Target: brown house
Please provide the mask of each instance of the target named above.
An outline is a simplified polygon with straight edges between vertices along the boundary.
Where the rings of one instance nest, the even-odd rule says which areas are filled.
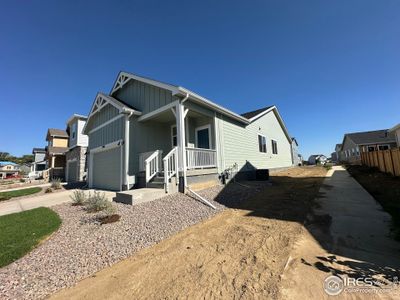
[[[64,180],[65,176],[66,156],[65,155],[68,150],[68,143],[69,137],[68,133],[64,130],[56,129],[48,129],[46,140],[48,142],[48,146],[46,148],[46,157],[48,164],[49,171],[49,175],[50,179],[55,178],[60,178]]]

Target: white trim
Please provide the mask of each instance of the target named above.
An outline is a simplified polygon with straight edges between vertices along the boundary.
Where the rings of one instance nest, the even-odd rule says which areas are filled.
[[[397,131],[395,130],[400,129],[400,123],[396,125],[387,131],[391,132],[395,131]]]
[[[89,131],[88,134],[90,134],[102,128],[119,119],[125,116],[123,115],[125,114],[120,114],[116,116],[109,120],[104,123],[103,123],[97,127],[94,128]]]
[[[263,116],[272,111],[274,111],[277,118],[290,144],[291,142],[292,144],[292,139],[281,116],[276,106],[273,106],[269,108],[255,116],[249,119],[251,123]]]
[[[273,139],[271,139],[271,150],[273,155],[278,155],[278,144],[277,140]],[[275,142],[276,146],[276,153],[274,153],[273,146],[273,142]]]
[[[114,84],[110,94],[112,95],[115,92],[120,89],[131,79],[132,79],[146,83],[160,88],[165,89],[172,91],[176,89],[178,87],[168,84],[164,83],[151,79],[135,75],[131,73],[121,71],[118,76],[117,79]]]
[[[179,103],[180,102],[176,100],[155,110],[148,113],[139,117],[138,120],[140,122],[145,121],[154,117],[159,114],[175,107],[176,107],[177,103]],[[173,110],[173,112],[176,118],[176,111],[174,112]]]
[[[123,161],[122,144],[123,140],[119,140],[105,145],[104,146],[100,146],[90,150],[89,153],[89,188],[93,188],[93,155],[97,153],[105,151],[114,149],[119,147],[120,149],[121,160],[120,171],[120,190],[122,190],[122,173]]]
[[[198,143],[198,137],[197,135],[200,130],[208,129],[209,144],[209,148],[208,149],[212,149],[212,145],[211,130],[211,124],[206,124],[208,125],[200,126],[195,128],[195,144],[196,148],[199,148]],[[208,148],[200,148],[202,149],[206,149]]]
[[[258,153],[265,153],[265,154],[268,153],[267,144],[267,139],[266,135],[259,133],[257,133],[257,137],[258,149]],[[260,136],[265,139],[265,152],[264,151],[260,151],[260,141],[258,137]]]
[[[109,104],[113,106],[118,109],[119,113],[131,113],[140,116],[142,113],[139,111],[134,110],[129,108],[124,104],[116,99],[112,97],[99,92],[96,96],[94,101],[93,102],[89,115],[88,115],[86,123],[82,131],[84,133],[86,132],[86,128],[88,124],[91,117],[102,109],[107,105]]]
[[[88,117],[83,115],[78,114],[74,114],[67,120],[66,124],[68,125],[75,119],[79,119],[84,120],[86,121]]]

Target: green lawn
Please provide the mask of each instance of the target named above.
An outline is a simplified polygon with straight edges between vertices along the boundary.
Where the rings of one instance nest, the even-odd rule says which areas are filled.
[[[7,265],[21,257],[30,251],[44,239],[60,227],[61,220],[57,214],[49,208],[41,207],[35,209],[18,213],[2,216],[0,218],[0,268]]]
[[[33,188],[29,188],[17,190],[6,192],[0,192],[0,201],[8,200],[12,198],[17,197],[29,195],[37,193],[41,191],[43,189],[40,187],[31,187]]]

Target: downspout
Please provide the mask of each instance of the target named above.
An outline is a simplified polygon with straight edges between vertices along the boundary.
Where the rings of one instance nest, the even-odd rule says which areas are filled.
[[[125,114],[125,127],[124,148],[124,174],[123,179],[124,177],[124,184],[126,188],[126,190],[129,190],[129,178],[128,174],[129,166],[129,150],[130,140],[129,136],[130,118],[134,112],[123,109],[122,113]]]

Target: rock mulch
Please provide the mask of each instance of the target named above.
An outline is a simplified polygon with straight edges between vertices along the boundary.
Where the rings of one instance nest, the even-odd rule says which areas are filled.
[[[53,210],[59,214],[63,222],[61,228],[46,241],[38,247],[22,258],[0,270],[0,299],[40,299],[63,288],[70,287],[82,279],[89,276],[102,269],[128,257],[139,250],[152,245],[176,233],[189,226],[202,221],[216,214],[227,206],[230,199],[236,202],[247,198],[259,190],[253,185],[251,189],[234,184],[227,187],[216,186],[198,193],[212,202],[218,209],[214,210],[193,198],[180,194],[173,194],[154,201],[132,206],[114,203],[121,220],[115,223],[100,225],[97,220],[98,214],[89,214],[82,207],[65,204],[54,206]],[[263,182],[257,185],[265,185]]]

